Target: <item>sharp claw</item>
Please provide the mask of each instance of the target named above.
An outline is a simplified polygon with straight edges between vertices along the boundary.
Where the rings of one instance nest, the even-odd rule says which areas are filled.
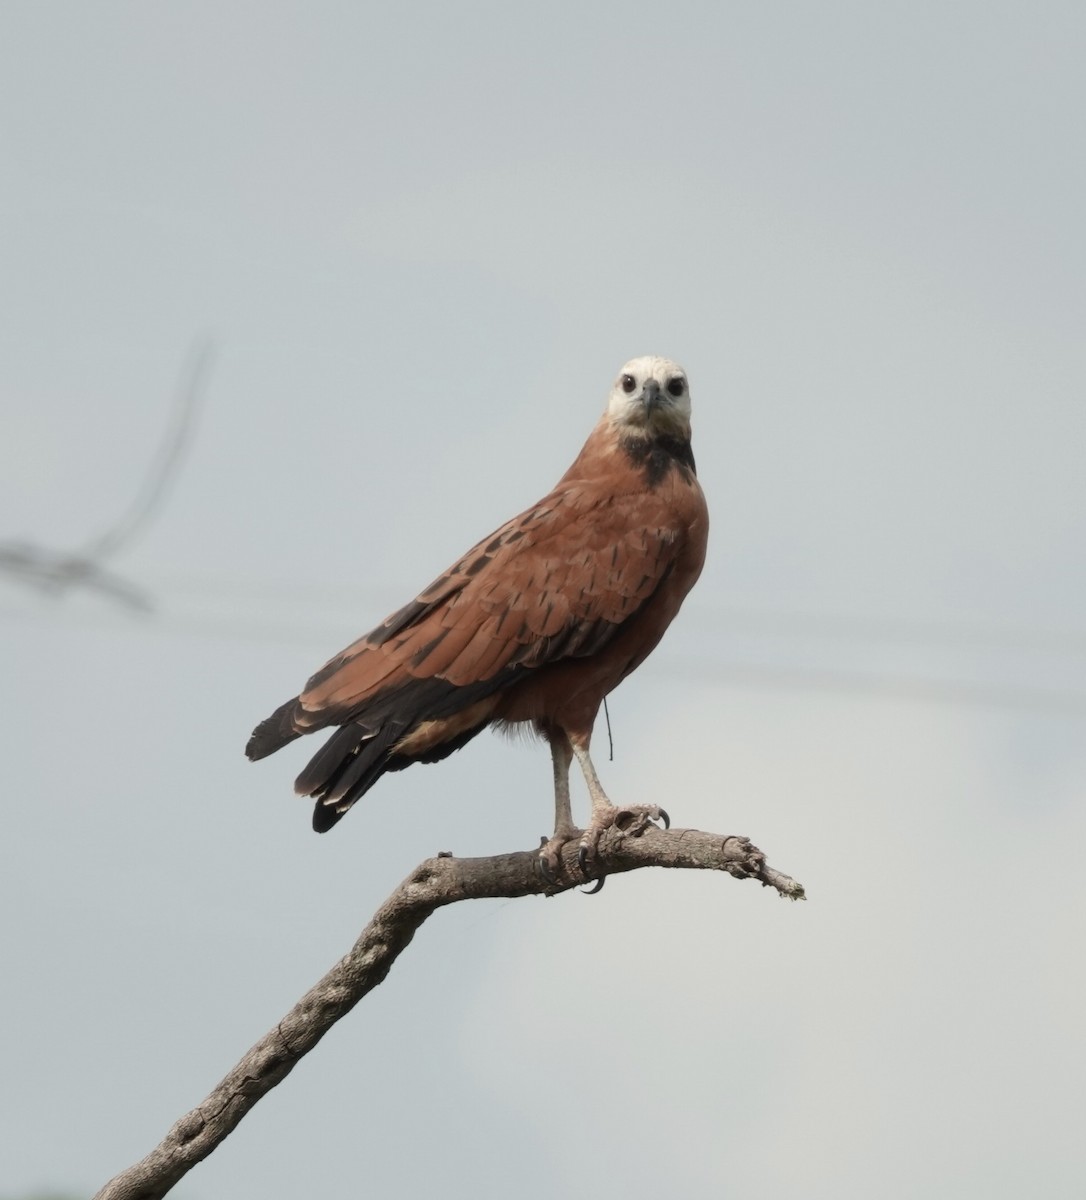
[[[595,880],[592,888],[581,888],[582,894],[589,895],[597,894],[603,888],[606,876],[602,876]]]
[[[578,850],[578,857],[577,855],[578,866],[582,873],[587,873],[587,869],[589,860],[587,846],[581,845]]]
[[[540,873],[546,883],[552,885],[557,882],[557,877],[554,872],[549,861],[544,856],[540,855],[537,859]]]
[[[659,808],[659,818],[662,822],[665,830],[670,829],[670,817],[666,810]]]

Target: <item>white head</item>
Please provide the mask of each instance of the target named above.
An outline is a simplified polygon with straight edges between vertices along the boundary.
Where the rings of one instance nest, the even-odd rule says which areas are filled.
[[[672,360],[657,356],[643,356],[631,360],[622,367],[611,389],[607,410],[611,422],[625,434],[644,437],[667,436],[689,439],[691,408],[689,386],[684,369]]]

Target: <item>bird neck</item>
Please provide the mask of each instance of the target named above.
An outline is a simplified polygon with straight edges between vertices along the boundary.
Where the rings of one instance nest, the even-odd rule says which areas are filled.
[[[690,439],[670,434],[651,435],[620,436],[619,444],[622,451],[633,465],[644,473],[646,483],[651,488],[657,487],[674,469],[693,477],[697,474]]]

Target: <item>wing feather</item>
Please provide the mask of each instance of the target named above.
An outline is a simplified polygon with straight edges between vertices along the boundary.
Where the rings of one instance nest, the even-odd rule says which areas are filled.
[[[340,722],[364,710],[378,696],[413,679],[438,679],[458,687],[483,684],[511,668],[532,669],[570,657],[581,657],[598,651],[636,614],[668,575],[682,544],[683,530],[671,510],[650,492],[592,496],[581,486],[552,494],[483,540],[411,602],[333,659],[312,677],[299,699],[299,718],[307,729]]]

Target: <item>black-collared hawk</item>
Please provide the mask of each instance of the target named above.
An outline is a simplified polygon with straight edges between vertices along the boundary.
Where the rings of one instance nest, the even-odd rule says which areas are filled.
[[[593,726],[603,700],[657,645],[702,570],[709,520],[691,449],[689,384],[684,369],[664,357],[646,356],[627,362],[613,383],[606,409],[574,462],[546,497],[478,543],[412,601],[325,664],[300,692],[256,727],[245,751],[251,760],[261,759],[303,734],[338,726],[297,778],[296,791],[315,798],[313,829],[326,832],[388,771],[441,760],[489,727],[531,726],[551,744],[555,787],[555,834],[540,852],[544,868],[553,872],[561,846],[576,837],[587,854],[621,811],[659,817],[655,806],[614,806],[603,791],[588,752]],[[585,831],[573,825],[568,772],[574,756],[582,768],[591,798],[591,818]]]

